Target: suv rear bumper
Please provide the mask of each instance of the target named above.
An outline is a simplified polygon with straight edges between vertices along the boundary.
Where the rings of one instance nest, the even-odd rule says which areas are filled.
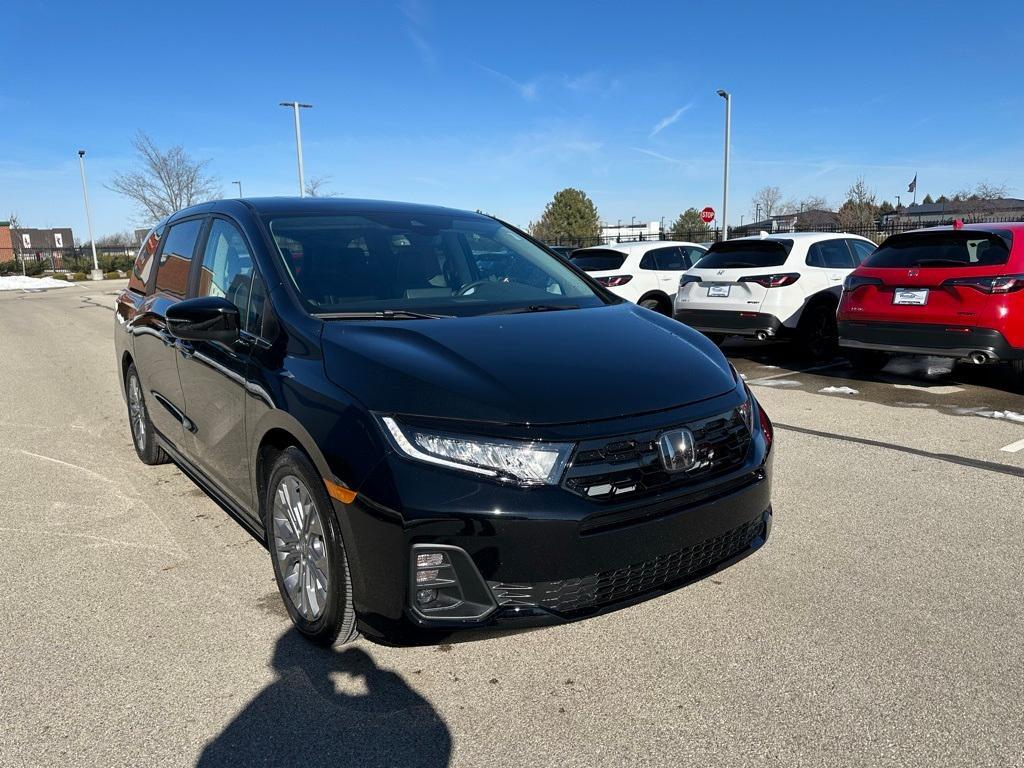
[[[721,333],[730,335],[757,336],[761,334],[771,337],[782,335],[786,330],[783,323],[775,316],[767,313],[723,310],[678,309],[673,313],[676,320],[704,333]]]
[[[975,353],[981,352],[991,361],[1024,359],[1024,349],[1011,346],[1000,332],[994,329],[961,327],[955,329],[945,325],[906,323],[861,322],[845,320],[838,323],[840,346],[845,348],[959,358],[967,358]]]

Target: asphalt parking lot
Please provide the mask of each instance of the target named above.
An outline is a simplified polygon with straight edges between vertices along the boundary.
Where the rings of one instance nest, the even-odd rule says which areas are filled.
[[[1021,548],[1021,491],[1024,485],[1024,399],[996,369],[950,369],[939,361],[896,360],[878,376],[859,378],[840,360],[812,366],[792,359],[785,348],[727,343],[726,350],[776,422],[775,525],[769,545],[729,570],[663,597],[585,622],[487,641],[411,649],[390,649],[362,641],[332,652],[314,650],[294,635],[281,605],[266,552],[174,466],[145,467],[135,458],[113,364],[110,308],[119,282],[32,293],[0,292],[0,532],[0,573],[4,574],[0,642],[0,766],[256,765],[411,766],[609,765],[1000,766],[1024,764],[1024,663]]]

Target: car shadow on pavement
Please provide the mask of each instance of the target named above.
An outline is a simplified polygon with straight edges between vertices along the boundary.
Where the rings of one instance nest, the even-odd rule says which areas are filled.
[[[429,768],[448,765],[451,751],[450,730],[428,702],[408,686],[399,674],[378,667],[371,655],[356,645],[340,650],[315,647],[290,628],[277,642],[271,664],[279,677],[256,696],[220,734],[205,747],[196,764],[202,768],[219,768],[223,766],[401,766]]]

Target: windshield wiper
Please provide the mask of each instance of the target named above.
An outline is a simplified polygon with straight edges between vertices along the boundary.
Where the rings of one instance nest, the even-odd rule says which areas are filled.
[[[455,317],[454,315],[433,314],[402,310],[381,310],[379,311],[360,311],[346,312],[318,313],[313,316],[323,320],[349,320],[368,319],[391,320],[422,319],[449,319]]]
[[[488,315],[511,314],[539,312],[568,310],[579,309],[578,305],[558,305],[534,304],[528,306],[488,312],[481,315]]]

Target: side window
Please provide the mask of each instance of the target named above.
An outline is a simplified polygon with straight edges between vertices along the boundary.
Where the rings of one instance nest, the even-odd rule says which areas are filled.
[[[688,268],[683,252],[683,248],[678,247],[659,249],[656,253],[656,258],[659,269],[667,271],[683,271]]]
[[[157,291],[180,298],[184,297],[187,289],[190,264],[195,245],[203,224],[203,219],[194,219],[171,226],[167,234],[160,258],[156,287]]]
[[[128,288],[140,294],[146,293],[154,264],[154,257],[159,245],[160,239],[165,229],[164,225],[159,225],[148,233],[139,251],[130,274]]]
[[[232,224],[222,219],[214,218],[203,253],[197,296],[213,296],[226,298],[238,307],[243,317],[248,309],[250,288],[252,278],[253,264],[247,243],[239,230]]]
[[[806,262],[808,266],[824,267],[830,269],[854,269],[853,259],[845,241],[846,240],[831,240],[812,244],[809,249]]]
[[[646,252],[641,259],[639,266],[640,269],[649,270],[657,270],[657,261],[656,263],[657,254],[660,249],[654,249]]]
[[[872,243],[860,240],[847,240],[848,243],[853,253],[857,263],[863,263],[865,259],[873,253],[876,246]]]
[[[684,246],[681,248],[685,255],[687,268],[694,266],[703,256],[707,252],[703,249],[692,246]]]

